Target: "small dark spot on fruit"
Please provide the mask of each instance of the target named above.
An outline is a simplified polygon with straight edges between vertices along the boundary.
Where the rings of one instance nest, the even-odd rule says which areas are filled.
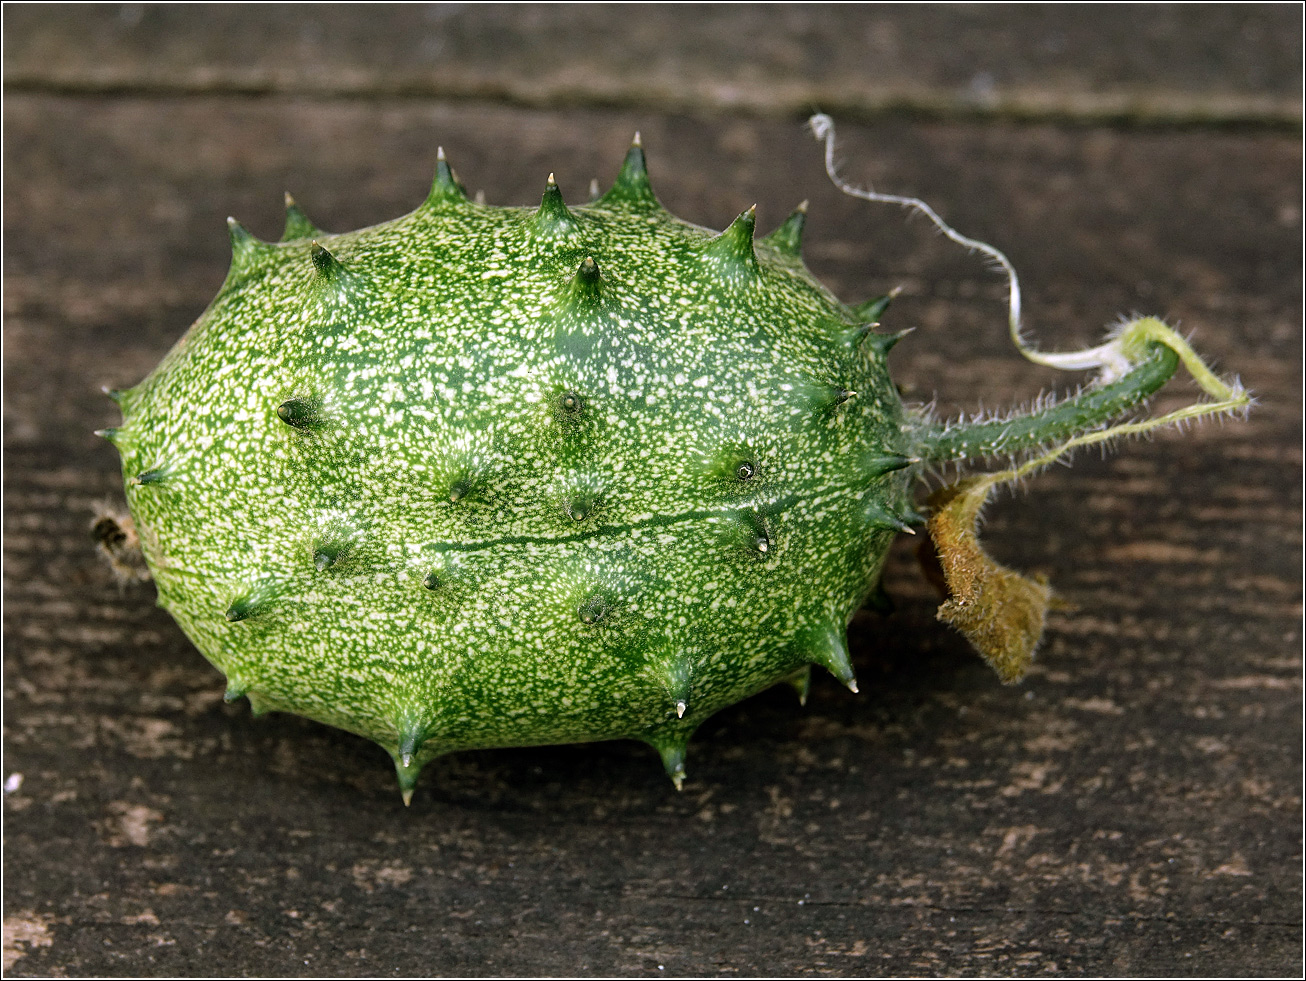
[[[435,572],[430,572],[422,579],[422,585],[429,590],[435,590],[440,588],[443,584]]]
[[[276,411],[279,418],[285,424],[297,429],[306,429],[311,428],[318,422],[316,408],[308,399],[300,398],[292,398],[279,405]]]
[[[738,464],[735,473],[736,479],[742,482],[752,480],[756,473],[756,466],[750,461],[743,461]]]
[[[245,620],[254,614],[255,610],[253,602],[247,598],[243,598],[233,601],[225,613],[225,618],[230,622],[237,622]]]
[[[601,620],[608,614],[609,606],[606,599],[601,596],[592,596],[581,605],[578,611],[579,619],[584,623],[593,625]]]

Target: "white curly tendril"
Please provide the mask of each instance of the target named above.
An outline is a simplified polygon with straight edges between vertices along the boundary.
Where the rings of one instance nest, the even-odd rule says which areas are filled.
[[[1066,353],[1044,353],[1026,343],[1022,334],[1021,293],[1017,272],[1005,254],[990,244],[962,235],[945,222],[926,202],[916,198],[882,193],[850,184],[840,177],[835,159],[836,132],[833,120],[826,114],[816,114],[809,118],[808,125],[817,139],[824,142],[825,169],[832,182],[844,193],[866,201],[895,204],[913,209],[926,216],[947,238],[969,250],[981,253],[999,266],[1008,278],[1009,292],[1008,326],[1012,340],[1022,355],[1036,363],[1062,370],[1086,370],[1102,368],[1106,379],[1118,377],[1132,366],[1124,353],[1118,337],[1096,347]]]

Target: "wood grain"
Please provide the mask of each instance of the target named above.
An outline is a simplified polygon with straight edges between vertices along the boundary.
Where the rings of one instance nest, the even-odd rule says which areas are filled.
[[[988,512],[986,542],[1004,563],[1049,574],[1060,602],[1029,681],[1007,689],[934,616],[937,599],[903,540],[888,569],[893,616],[859,615],[851,635],[862,695],[819,678],[805,710],[779,689],[722,713],[699,730],[685,792],[676,794],[645,747],[621,743],[458,754],[430,766],[411,809],[403,809],[385,753],[342,732],[222,704],[220,682],[142,585],[117,586],[88,533],[96,508],[121,498],[115,453],[89,434],[116,419],[98,386],[137,382],[206,304],[226,271],[225,215],[275,236],[286,188],[321,226],[341,230],[399,215],[422,201],[438,142],[494,204],[533,201],[551,169],[570,198],[612,175],[633,129],[642,129],[658,193],[682,217],[717,227],[755,200],[766,226],[811,197],[809,264],[848,301],[902,283],[891,323],[919,328],[892,356],[905,391],[948,412],[1006,405],[1067,381],[1020,362],[1003,337],[1000,282],[898,213],[842,199],[824,183],[816,146],[787,120],[582,106],[528,110],[499,102],[18,92],[5,102],[5,778],[5,880],[6,975],[650,974],[1294,974],[1301,970],[1301,150],[1297,136],[1264,130],[1136,130],[884,119],[842,130],[849,175],[928,198],[962,229],[1007,247],[1027,280],[1030,319],[1050,347],[1089,340],[1118,314],[1135,310],[1171,317],[1261,398],[1249,420],[1165,435],[1050,472]],[[1176,382],[1156,407],[1185,402],[1193,389]]]

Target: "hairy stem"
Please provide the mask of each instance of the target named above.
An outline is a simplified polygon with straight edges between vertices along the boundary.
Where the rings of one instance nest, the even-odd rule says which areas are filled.
[[[913,452],[923,460],[940,463],[969,458],[1016,454],[1048,445],[1103,426],[1122,413],[1141,404],[1173,376],[1179,364],[1179,355],[1168,346],[1158,343],[1150,345],[1147,356],[1119,379],[1108,384],[1088,389],[1047,409],[1019,416],[974,424],[953,424],[926,433]]]

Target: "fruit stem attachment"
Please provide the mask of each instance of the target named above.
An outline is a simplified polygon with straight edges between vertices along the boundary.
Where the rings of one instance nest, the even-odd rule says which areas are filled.
[[[1228,383],[1214,374],[1182,336],[1156,318],[1144,317],[1126,324],[1103,347],[1119,354],[1112,359],[1129,367],[1120,377],[1112,378],[1112,368],[1104,369],[1096,383],[1060,403],[1035,412],[991,421],[952,425],[925,431],[914,453],[927,461],[938,463],[1002,454],[1008,455],[1046,448],[1055,440],[1062,443],[1022,465],[1013,479],[1047,464],[1073,449],[1123,436],[1140,435],[1161,427],[1213,416],[1247,411],[1253,399],[1236,379]],[[1169,380],[1182,362],[1208,398],[1160,416],[1108,426],[1109,420],[1138,405]]]
[[[1216,376],[1181,335],[1159,320],[1148,316],[1124,323],[1100,345],[1078,351],[1045,353],[1026,343],[1022,335],[1021,294],[1017,272],[1005,254],[992,245],[958,233],[921,199],[881,193],[853,185],[840,178],[835,160],[836,133],[832,118],[816,113],[807,122],[817,140],[824,142],[824,166],[831,181],[844,193],[865,201],[897,204],[923,213],[948,239],[985,256],[1002,269],[1008,280],[1008,327],[1012,341],[1023,356],[1034,363],[1063,370],[1101,370],[1093,385],[1058,405],[1012,418],[945,427],[926,432],[916,453],[927,461],[940,463],[978,456],[1024,452],[1045,447],[1055,439],[1067,442],[1021,467],[1023,472],[1043,466],[1076,447],[1209,416],[1245,412],[1253,401],[1237,379],[1227,382]],[[1105,427],[1112,418],[1141,403],[1172,376],[1181,361],[1209,399],[1157,418]]]

